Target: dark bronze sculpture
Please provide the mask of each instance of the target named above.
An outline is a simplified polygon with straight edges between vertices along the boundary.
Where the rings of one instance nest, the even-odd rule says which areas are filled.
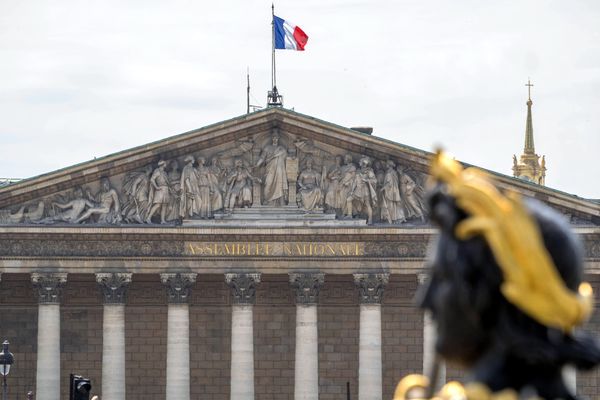
[[[590,369],[600,363],[600,348],[595,339],[580,331],[573,331],[591,315],[593,301],[590,284],[582,283],[583,261],[579,242],[562,216],[538,202],[524,200],[514,193],[503,194],[497,191],[482,172],[472,169],[463,170],[457,162],[439,152],[434,158],[431,170],[434,185],[427,196],[431,219],[441,230],[431,262],[429,283],[420,295],[420,306],[430,311],[437,325],[436,353],[445,360],[461,365],[469,370],[470,378],[464,386],[455,382],[448,384],[434,396],[425,377],[412,375],[403,379],[396,389],[395,400],[414,399],[492,400],[531,399],[578,399],[567,389],[562,377],[562,368],[569,363],[580,369]]]

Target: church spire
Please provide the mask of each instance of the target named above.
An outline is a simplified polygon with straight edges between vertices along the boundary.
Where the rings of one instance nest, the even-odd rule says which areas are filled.
[[[528,78],[528,83],[524,86],[528,87],[527,113],[525,137],[525,141],[523,153],[517,161],[517,156],[513,155],[513,176],[542,185],[545,185],[545,174],[546,172],[545,157],[542,157],[540,163],[540,156],[535,153],[533,133],[532,114],[531,109],[533,103],[531,99],[531,87],[534,86]]]
[[[534,85],[533,86],[528,78],[528,83],[524,86],[528,86],[528,90],[527,113],[526,126],[525,137],[524,154],[535,154],[535,150],[533,134],[532,115],[531,109],[532,107],[531,93],[531,89]]]

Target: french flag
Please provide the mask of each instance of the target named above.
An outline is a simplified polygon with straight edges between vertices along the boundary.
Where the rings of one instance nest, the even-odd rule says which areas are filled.
[[[275,49],[288,49],[292,50],[303,51],[309,37],[297,26],[277,16],[273,16],[275,40]]]

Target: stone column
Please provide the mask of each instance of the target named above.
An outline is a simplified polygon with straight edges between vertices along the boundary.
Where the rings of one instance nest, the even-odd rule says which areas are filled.
[[[192,285],[196,282],[197,273],[166,273],[160,275],[162,282],[165,286],[168,298],[167,356],[166,391],[166,400],[190,400],[190,366],[189,343],[189,308],[188,303]]]
[[[294,400],[319,400],[318,364],[318,341],[317,308],[319,291],[324,282],[324,273],[289,273],[290,283],[295,290],[296,306],[296,331]]]
[[[360,313],[359,362],[359,388],[358,400],[382,400],[382,365],[381,305],[384,289],[389,280],[389,274],[385,273],[373,274],[364,274],[354,274],[354,281],[359,291]]]
[[[225,275],[226,283],[230,286],[232,295],[232,326],[231,349],[231,379],[230,396],[231,400],[254,400],[254,372],[253,339],[253,305],[255,301],[255,289],[260,280],[260,273],[241,273],[237,274],[229,273]]]
[[[125,313],[126,291],[132,277],[132,273],[96,273],[96,280],[103,294],[104,303],[103,310],[103,342],[102,365],[102,398],[106,400],[125,400],[126,396],[125,387]]]
[[[62,289],[67,280],[67,273],[33,273],[31,276],[33,285],[38,295],[38,323],[37,356],[36,390],[38,400],[60,400],[60,305]]]
[[[423,330],[423,374],[427,376],[431,375],[435,357],[436,327],[429,311],[425,309],[424,313]],[[438,373],[438,379],[436,383],[436,387],[439,388],[445,384],[446,378],[446,369],[445,364],[440,361]],[[423,286],[427,284],[429,277],[429,275],[425,273],[421,273],[417,275],[419,285]]]

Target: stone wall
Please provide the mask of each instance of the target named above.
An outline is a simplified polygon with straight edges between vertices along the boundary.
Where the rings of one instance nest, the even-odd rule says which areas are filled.
[[[293,400],[294,388],[295,334],[295,307],[287,276],[273,277],[265,275],[257,290],[257,304],[254,309],[254,339],[255,399],[272,400],[278,399],[287,400]],[[279,294],[284,296],[271,296],[274,294]]]
[[[415,306],[414,298],[417,288],[417,278],[412,275],[403,276],[399,275],[390,275],[390,281],[385,292],[382,310],[382,342],[383,364],[383,399],[392,399],[394,390],[400,378],[410,374],[422,372],[423,358],[423,312]]]
[[[3,274],[0,284],[0,340],[8,339],[10,343],[10,350],[14,355],[14,364],[11,368],[7,381],[9,393],[9,397],[18,398],[23,398],[28,390],[34,390],[35,385],[37,354],[37,320],[38,316],[37,305],[31,283],[29,274]]]

